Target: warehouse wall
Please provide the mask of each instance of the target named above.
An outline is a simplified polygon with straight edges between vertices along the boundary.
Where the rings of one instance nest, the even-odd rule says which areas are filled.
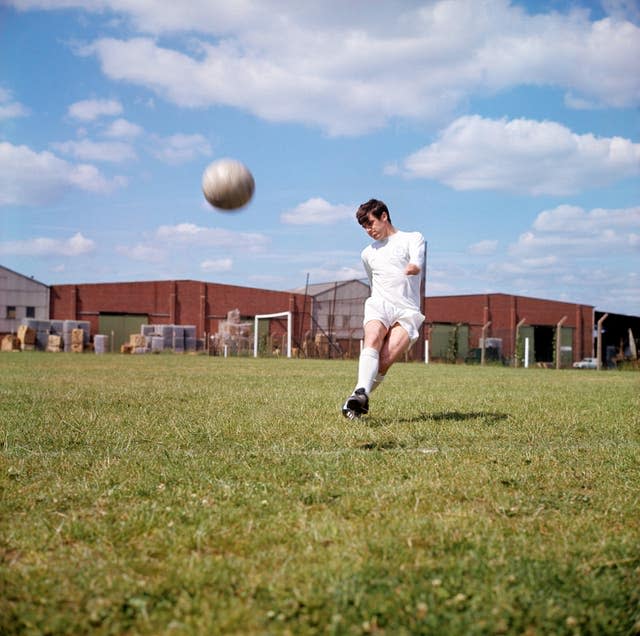
[[[196,325],[198,339],[204,337],[205,333],[217,333],[219,323],[226,320],[229,311],[239,309],[242,317],[250,318],[257,314],[290,311],[294,312],[294,334],[298,332],[297,320],[302,309],[304,296],[299,294],[187,280],[164,281],[55,285],[51,287],[50,304],[50,315],[52,319],[62,319],[85,320],[91,322],[91,334],[98,333],[99,319],[100,314],[139,314],[148,316],[148,324],[171,324]],[[308,323],[303,327],[308,330]]]
[[[44,284],[0,265],[0,334],[15,334],[22,320],[26,318],[45,320],[49,318],[49,287]]]
[[[256,314],[292,311],[294,315],[293,340],[313,327],[308,314],[312,309],[308,298],[302,329],[300,323],[305,297],[304,293],[284,292],[189,280],[57,285],[50,287],[50,318],[60,320],[84,320],[90,322],[92,335],[98,332],[100,314],[138,314],[148,316],[148,324],[179,324],[196,326],[198,338],[218,332],[220,323],[227,320],[228,312],[238,309],[243,320],[252,319]],[[468,348],[479,347],[483,324],[492,321],[485,337],[502,339],[502,356],[512,359],[515,353],[517,324],[524,319],[523,326],[554,328],[565,315],[564,329],[571,332],[571,359],[575,361],[593,354],[593,306],[504,294],[476,294],[425,298],[427,320],[424,331],[427,339],[434,324],[468,325]],[[284,326],[272,320],[272,335],[283,335]],[[411,350],[410,359],[421,359],[421,342]]]
[[[516,327],[522,319],[527,326],[546,326],[555,328],[558,322],[566,316],[563,327],[573,331],[571,356],[573,361],[592,355],[593,343],[593,322],[594,308],[590,306],[564,302],[504,294],[479,294],[471,295],[432,297],[426,298],[427,324],[427,332],[432,324],[443,323],[469,325],[470,348],[479,347],[483,324],[492,321],[486,333],[486,338],[501,338],[503,345],[503,357],[512,358],[515,352],[516,338]]]

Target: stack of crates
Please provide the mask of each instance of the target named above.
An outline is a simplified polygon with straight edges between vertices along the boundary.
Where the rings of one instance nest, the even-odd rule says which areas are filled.
[[[173,351],[177,353],[191,352],[195,352],[197,348],[196,327],[191,325],[158,324],[154,325],[144,324],[141,327],[141,334],[145,339],[147,351],[158,353],[164,351]]]
[[[107,335],[96,334],[94,337],[94,350],[96,354],[103,354],[108,352],[109,340],[109,336]]]
[[[43,350],[47,349],[49,332],[49,321],[45,320],[39,320],[26,318],[21,321],[18,336],[21,341],[23,350],[36,349]],[[20,328],[27,328],[22,330],[21,336]],[[28,332],[33,331],[33,336]]]
[[[184,329],[182,326],[174,325],[173,328],[173,351],[177,353],[184,353]]]
[[[64,320],[38,320],[24,317],[21,321],[18,334],[22,331],[24,336],[23,348],[54,351],[60,351],[63,347],[65,352],[85,350],[90,344],[90,321]],[[74,330],[78,331],[75,335]]]
[[[36,346],[36,331],[30,326],[23,324],[21,324],[18,329],[17,336],[22,350],[35,350]]]
[[[64,351],[67,352],[78,351],[80,345],[84,349],[89,345],[90,333],[90,323],[86,321],[64,320],[62,326]],[[74,330],[82,330],[82,333],[73,334]]]
[[[189,352],[189,353],[197,351],[197,347],[196,326],[184,326],[184,333],[185,351]]]

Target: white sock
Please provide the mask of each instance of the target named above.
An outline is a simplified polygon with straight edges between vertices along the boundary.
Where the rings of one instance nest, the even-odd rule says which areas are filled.
[[[377,389],[384,380],[385,376],[384,374],[378,373],[374,379],[371,389],[371,393]]]
[[[378,373],[379,363],[379,354],[377,350],[369,347],[364,347],[361,352],[359,357],[358,378],[356,388],[364,388],[368,396],[371,391],[376,377]]]

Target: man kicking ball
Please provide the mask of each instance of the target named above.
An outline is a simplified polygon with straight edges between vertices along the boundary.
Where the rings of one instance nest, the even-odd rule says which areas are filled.
[[[382,382],[388,370],[412,345],[418,338],[420,328],[425,318],[421,311],[421,278],[425,249],[425,240],[421,233],[399,231],[392,224],[388,208],[382,201],[371,199],[359,207],[356,214],[357,221],[374,241],[362,251],[361,258],[369,279],[371,294],[364,305],[364,345],[359,358],[358,377],[355,390],[347,399],[342,408],[343,415],[349,419],[357,418],[369,412],[369,396]]]

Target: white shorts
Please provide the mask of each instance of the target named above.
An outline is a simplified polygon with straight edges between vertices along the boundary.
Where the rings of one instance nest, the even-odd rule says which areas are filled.
[[[373,320],[377,320],[383,324],[388,328],[392,327],[396,323],[403,327],[409,336],[411,346],[419,337],[419,331],[425,319],[424,315],[418,311],[398,308],[392,304],[384,300],[377,298],[370,297],[365,301],[363,325]]]

